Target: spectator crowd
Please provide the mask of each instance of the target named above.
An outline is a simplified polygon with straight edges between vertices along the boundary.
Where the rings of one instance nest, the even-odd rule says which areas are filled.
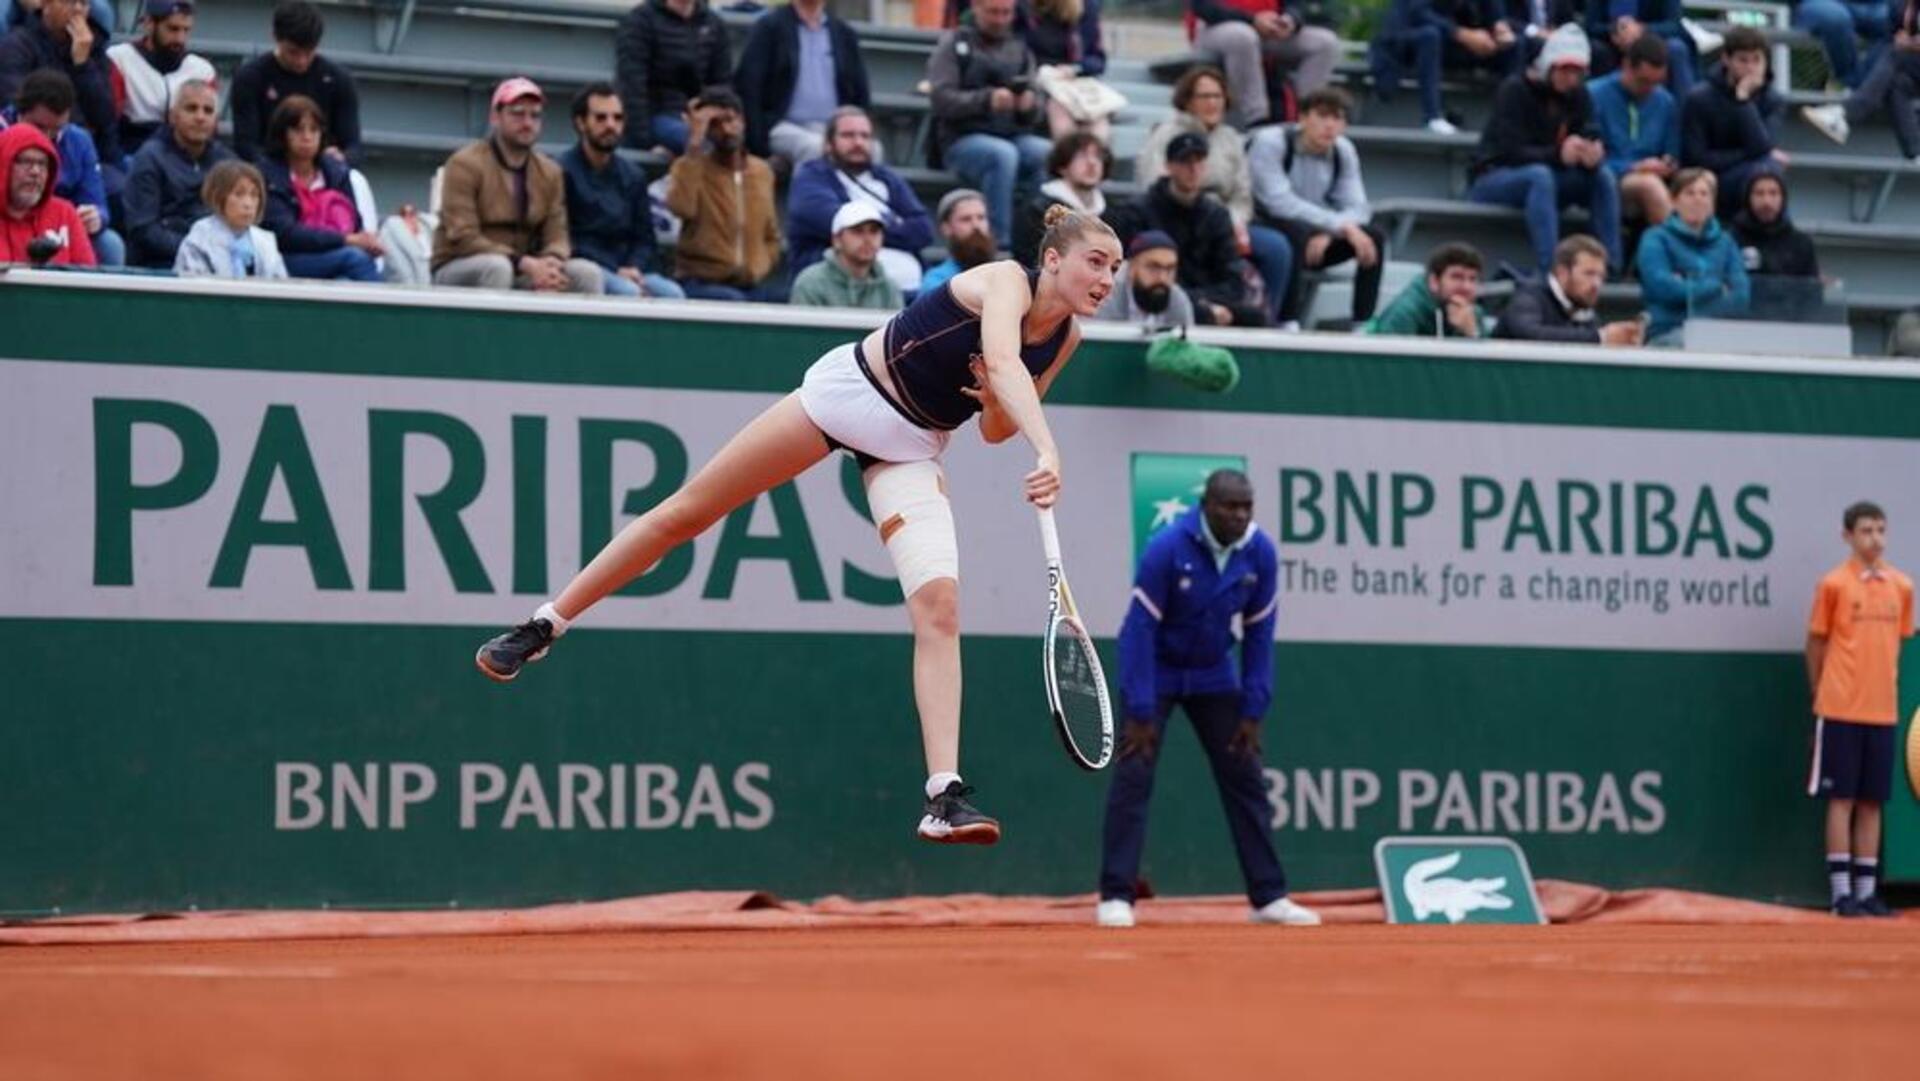
[[[1806,310],[1819,299],[1818,255],[1788,214],[1790,156],[1777,145],[1786,110],[1772,74],[1768,39],[1746,26],[1711,35],[1683,18],[1675,0],[1391,0],[1366,50],[1371,85],[1361,101],[1334,84],[1342,43],[1315,8],[1274,0],[1188,0],[1186,30],[1197,54],[1133,161],[1131,195],[1114,195],[1111,117],[1125,103],[1099,80],[1107,66],[1099,0],[956,0],[926,67],[930,161],[959,179],[930,209],[882,152],[859,30],[817,0],[793,0],[756,17],[736,55],[725,22],[705,0],[641,0],[620,21],[611,44],[612,75],[563,101],[573,142],[555,158],[539,148],[553,121],[542,86],[511,74],[490,95],[487,133],[445,160],[431,212],[407,206],[383,220],[364,174],[361,107],[353,73],[323,53],[324,16],[309,0],[284,0],[271,15],[271,46],[223,79],[193,48],[195,0],[145,0],[131,36],[111,41],[112,11],[96,0],[6,0],[0,11],[0,166],[8,177],[4,260],[231,277],[300,278],[895,310],[965,268],[1007,255],[1031,261],[1047,210],[1057,204],[1105,218],[1120,237],[1128,259],[1101,317],[1142,324],[1298,328],[1329,270],[1351,275],[1351,322],[1369,333],[1512,338],[1612,344],[1674,343],[1691,316]],[[1469,245],[1444,244],[1381,309],[1392,253],[1369,203],[1363,155],[1347,131],[1358,111],[1414,82],[1423,126],[1436,139],[1466,140],[1442,93],[1448,73],[1490,81],[1493,106],[1471,153],[1466,199],[1519,211],[1533,256],[1529,266],[1490,268]],[[1920,163],[1920,0],[1875,4],[1799,0],[1793,19],[1823,44],[1846,101],[1803,109],[1805,122],[1839,143],[1874,114],[1889,112],[1903,153]],[[1604,284],[1637,280],[1642,318],[1602,324],[1595,317]],[[1517,279],[1503,318],[1492,320],[1478,298],[1496,270]],[[667,154],[666,176],[652,183],[633,151]]]

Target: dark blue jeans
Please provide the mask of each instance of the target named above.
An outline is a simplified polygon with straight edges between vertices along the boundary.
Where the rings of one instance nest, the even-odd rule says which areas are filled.
[[[1550,269],[1553,252],[1560,239],[1559,208],[1585,204],[1590,211],[1592,232],[1607,250],[1610,268],[1622,268],[1618,183],[1612,172],[1604,165],[1591,170],[1538,164],[1488,170],[1472,183],[1467,197],[1474,202],[1522,209],[1540,272]]]
[[[677,281],[688,299],[775,303],[786,303],[789,290],[787,285],[773,277],[753,287],[744,289],[733,285],[709,282],[690,278],[681,278]]]
[[[1406,68],[1412,66],[1419,91],[1423,123],[1442,117],[1440,85],[1443,39],[1439,29],[1432,27],[1422,27],[1414,30],[1381,35],[1375,38],[1369,53],[1371,73],[1376,92],[1385,100],[1398,88]]]
[[[1288,295],[1296,257],[1289,239],[1285,234],[1269,226],[1261,224],[1249,224],[1248,229],[1252,260],[1263,281],[1266,293],[1265,314],[1269,323],[1277,323],[1283,302]]]
[[[290,276],[297,278],[378,282],[383,279],[373,258],[359,249],[348,245],[327,251],[315,252],[284,253],[283,258]]]
[[[1113,765],[1104,825],[1100,898],[1133,901],[1146,834],[1147,815],[1159,750],[1164,746],[1166,725],[1176,704],[1186,712],[1208,757],[1230,829],[1251,905],[1258,908],[1288,894],[1287,880],[1269,834],[1270,808],[1259,756],[1231,751],[1228,745],[1238,725],[1238,692],[1161,699],[1152,718],[1134,718],[1150,725],[1154,735],[1151,751],[1120,755]]]
[[[1915,116],[1915,102],[1920,99],[1920,56],[1889,51],[1884,54],[1846,101],[1846,116],[1851,125],[1859,127],[1884,107],[1889,113],[1902,155],[1910,158],[1920,155],[1920,119]]]
[[[1850,0],[1799,0],[1792,13],[1793,26],[1806,31],[1820,41],[1829,59],[1834,76],[1850,88],[1858,87],[1888,47],[1892,31],[1887,2],[1854,2]],[[1863,58],[1856,43],[1856,35],[1869,43],[1867,54]]]

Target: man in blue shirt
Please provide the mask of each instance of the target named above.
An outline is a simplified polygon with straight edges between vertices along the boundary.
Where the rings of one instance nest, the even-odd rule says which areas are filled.
[[[1119,641],[1124,725],[1106,811],[1098,924],[1113,927],[1130,927],[1155,766],[1171,710],[1181,706],[1194,726],[1219,786],[1256,923],[1318,925],[1319,915],[1289,900],[1286,878],[1268,832],[1269,809],[1260,754],[1259,729],[1271,699],[1272,648],[1278,597],[1278,549],[1252,522],[1253,488],[1244,473],[1224,468],[1209,475],[1201,504],[1153,538],[1141,560]]]
[[[1589,82],[1588,87],[1607,165],[1618,179],[1622,213],[1629,218],[1638,217],[1649,226],[1660,225],[1672,211],[1667,182],[1678,167],[1681,129],[1678,102],[1667,88],[1669,45],[1658,36],[1644,33],[1628,47],[1621,67],[1613,73]]]
[[[824,138],[836,109],[853,106],[865,109],[871,106],[869,83],[858,35],[850,24],[827,13],[825,0],[793,0],[760,16],[750,29],[732,82],[745,107],[747,149],[764,158],[785,158],[795,167],[822,155]]]

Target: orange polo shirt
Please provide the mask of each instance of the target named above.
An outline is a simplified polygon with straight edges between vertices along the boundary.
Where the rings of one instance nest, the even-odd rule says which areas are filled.
[[[1827,639],[1828,645],[1814,704],[1815,713],[1827,719],[1879,725],[1897,724],[1897,672],[1901,639],[1915,635],[1913,581],[1884,562],[1871,573],[1852,557],[1819,580],[1809,623],[1809,634]]]

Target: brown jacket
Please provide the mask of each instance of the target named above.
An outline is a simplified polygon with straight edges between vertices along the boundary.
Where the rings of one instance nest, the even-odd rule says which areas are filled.
[[[526,165],[528,195],[526,218],[519,217],[512,174],[489,136],[457,151],[446,163],[442,179],[441,218],[432,238],[432,269],[436,271],[452,260],[482,254],[500,254],[516,260],[524,255],[550,255],[563,259],[571,257],[563,170],[554,159],[535,151]]]
[[[738,173],[717,163],[710,153],[690,150],[671,165],[668,207],[683,223],[676,254],[677,276],[748,288],[769,276],[780,256],[782,242],[776,215],[773,174],[765,159],[743,154],[743,166]]]

